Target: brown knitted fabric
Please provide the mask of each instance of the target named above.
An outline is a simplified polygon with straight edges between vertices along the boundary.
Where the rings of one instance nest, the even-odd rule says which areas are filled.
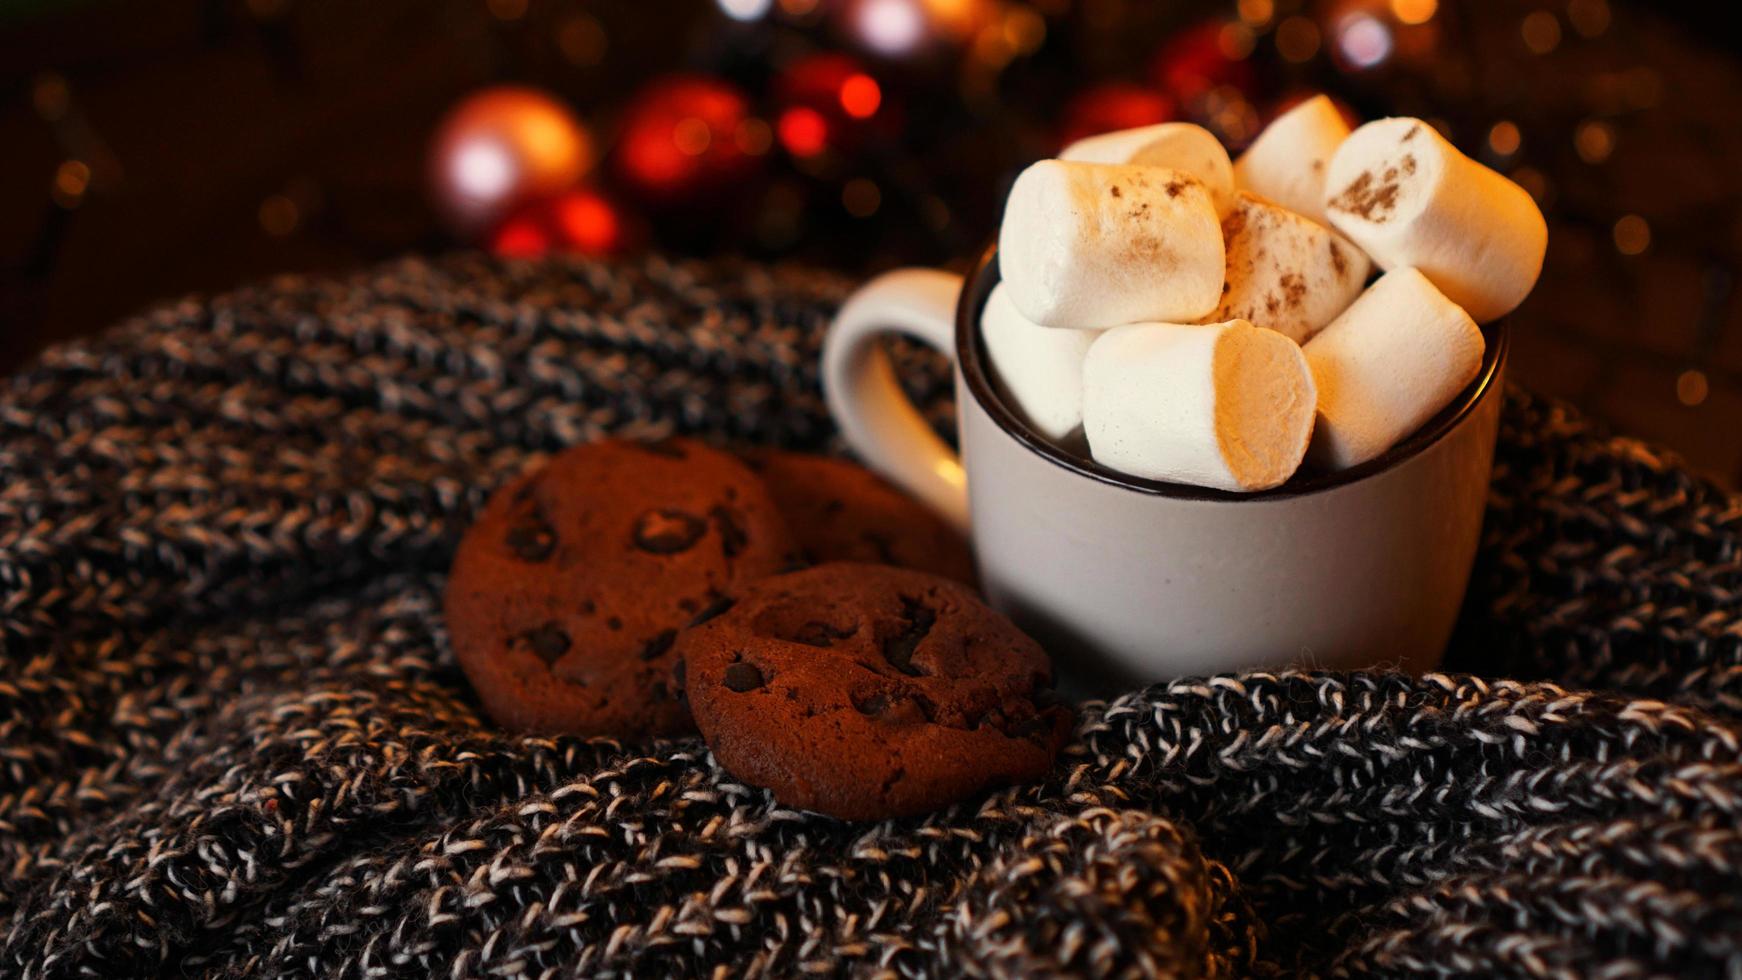
[[[164,308],[95,341],[54,349],[0,396],[0,975],[549,976],[829,973],[1742,977],[1742,505],[1635,442],[1602,436],[1567,408],[1510,394],[1484,547],[1448,674],[1423,677],[1278,673],[1179,681],[1083,708],[1078,732],[1046,783],[993,794],[924,819],[858,826],[786,810],[724,774],[697,740],[639,743],[503,735],[485,724],[449,653],[436,601],[454,540],[490,488],[559,447],[610,432],[686,431],[722,440],[824,447],[831,436],[814,375],[819,335],[845,284],[823,275],[731,265],[499,265],[464,258],[402,262],[345,280],[295,279]],[[949,419],[947,377],[937,360],[906,351],[902,367],[939,422]]]

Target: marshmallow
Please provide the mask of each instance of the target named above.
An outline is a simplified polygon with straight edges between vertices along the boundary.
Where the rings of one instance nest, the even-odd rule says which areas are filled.
[[[982,318],[982,331],[993,370],[1027,422],[1050,440],[1060,440],[1082,423],[1082,363],[1090,347],[1103,331],[1056,328],[1038,325],[1024,318],[1010,302],[1005,283],[998,284],[988,298]]]
[[[1332,157],[1326,183],[1326,206],[1332,223],[1370,255],[1385,270],[1413,266],[1479,323],[1490,322],[1515,308],[1533,288],[1543,263],[1547,233],[1544,218],[1529,194],[1507,178],[1463,155],[1426,123],[1411,118],[1391,118],[1368,123],[1349,136]]]
[[[1098,328],[1149,320],[1189,323],[1210,313],[1219,301],[1224,272],[1224,254],[1218,219],[1204,183],[1186,173],[1164,168],[1049,161],[1034,163],[1018,177],[1010,193],[1000,232],[998,258],[1012,304],[1027,320],[1053,327]]]
[[[1324,205],[1325,170],[1335,150],[1350,133],[1349,125],[1328,97],[1320,95],[1300,103],[1272,121],[1233,165],[1236,187],[1254,193],[1296,213],[1323,224],[1329,224]]]
[[[1477,376],[1486,346],[1479,328],[1468,314],[1446,298],[1419,270],[1401,267],[1382,276],[1343,313],[1303,348],[1318,388],[1318,420],[1309,454],[1316,464],[1336,469],[1354,466],[1380,455],[1432,418]]]
[[[1279,333],[1238,320],[1214,325],[1136,324],[1109,329],[1093,344],[1084,363],[1083,404],[1085,431],[1094,460],[1137,476],[1235,491],[1257,491],[1281,485],[1294,473],[1306,452],[1313,425],[1316,400],[1314,383],[1300,347]]]
[[[1069,161],[1165,167],[1190,173],[1204,182],[1216,205],[1218,216],[1225,216],[1232,205],[1235,176],[1227,151],[1216,137],[1206,129],[1195,124],[1170,122],[1096,135],[1076,141],[1060,152],[1058,159]]]
[[[1366,256],[1345,238],[1325,226],[1243,191],[1238,194],[1235,208],[1222,223],[1226,254],[1225,285],[1221,303],[1204,321],[1215,323],[1242,318],[1303,343],[1341,312],[1360,294],[1372,265]]]

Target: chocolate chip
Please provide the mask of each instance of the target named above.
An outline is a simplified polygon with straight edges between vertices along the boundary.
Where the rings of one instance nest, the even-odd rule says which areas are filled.
[[[688,625],[692,627],[701,625],[729,611],[736,604],[736,599],[729,596],[720,596],[694,616]]]
[[[668,629],[656,635],[645,644],[639,656],[641,660],[646,661],[654,660],[668,652],[672,646],[676,635],[676,630]]]
[[[721,537],[722,550],[726,558],[734,558],[741,552],[748,541],[747,535],[734,512],[724,506],[715,506],[710,512]]]
[[[761,688],[765,682],[762,674],[756,667],[748,663],[739,662],[728,665],[724,673],[723,682],[728,689],[741,693]]]
[[[607,619],[606,624],[608,628],[613,631],[620,631],[623,627],[623,622],[621,618],[617,616],[612,616]]]
[[[812,620],[805,623],[797,630],[779,638],[808,646],[826,649],[832,647],[836,641],[849,638],[856,634],[857,627],[841,629],[825,622]]]
[[[852,699],[855,709],[868,716],[889,723],[909,723],[932,722],[935,717],[935,705],[923,695],[909,691],[889,691],[885,690]]]
[[[647,511],[638,518],[634,535],[635,545],[648,553],[663,555],[675,554],[688,550],[706,533],[707,525],[701,518],[678,509],[659,509]]]
[[[554,623],[547,623],[525,634],[524,638],[532,652],[547,664],[552,664],[570,649],[571,640],[567,633]]]
[[[884,659],[902,673],[918,677],[922,672],[912,666],[911,661],[916,649],[935,624],[937,613],[911,597],[901,596],[903,625],[900,631],[882,641],[882,652]]]
[[[541,523],[519,525],[510,529],[506,536],[505,542],[510,551],[519,559],[530,562],[541,562],[548,559],[554,549],[555,537],[549,526]]]

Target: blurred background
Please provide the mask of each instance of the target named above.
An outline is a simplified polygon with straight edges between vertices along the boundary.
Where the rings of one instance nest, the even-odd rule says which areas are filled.
[[[342,270],[401,253],[479,247],[509,256],[647,249],[791,259],[860,274],[904,263],[963,263],[992,233],[1006,186],[1022,165],[1085,133],[1173,119],[1200,121],[1237,148],[1306,92],[1327,91],[1357,116],[1417,114],[1532,191],[1551,220],[1543,283],[1515,318],[1514,379],[1681,453],[1697,468],[1735,487],[1742,478],[1742,208],[1742,70],[1723,4],[1596,0],[643,0],[0,0],[0,369],[14,369],[45,343],[89,332],[156,302],[287,271]]]

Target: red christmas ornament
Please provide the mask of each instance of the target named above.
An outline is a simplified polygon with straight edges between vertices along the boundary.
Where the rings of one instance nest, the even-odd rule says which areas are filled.
[[[1060,138],[1061,147],[1088,136],[1169,121],[1174,117],[1174,103],[1165,95],[1152,89],[1128,83],[1109,83],[1091,87],[1077,94],[1066,107]]]
[[[592,141],[585,128],[559,101],[535,89],[507,86],[483,90],[458,104],[437,128],[430,159],[430,185],[437,206],[456,231],[469,235],[496,224],[520,204],[562,192],[576,184],[589,170],[594,160]]]
[[[767,126],[749,117],[746,99],[737,89],[718,79],[702,76],[678,76],[659,81],[638,95],[626,111],[615,163],[625,182],[645,198],[662,203],[686,202],[737,182],[754,170],[756,157],[767,150]]]
[[[797,157],[812,157],[829,150],[848,152],[863,140],[867,127],[888,116],[882,88],[873,76],[847,55],[823,54],[799,58],[782,71],[773,86],[779,111],[776,131],[785,150]]]
[[[1152,62],[1151,72],[1156,84],[1182,104],[1191,105],[1216,87],[1230,86],[1249,96],[1255,85],[1255,72],[1232,35],[1239,27],[1213,18],[1177,33],[1159,49]]]
[[[532,258],[554,253],[600,255],[618,252],[625,244],[624,223],[615,207],[604,198],[589,190],[578,189],[520,208],[499,226],[491,237],[490,248],[494,254],[507,258]]]

